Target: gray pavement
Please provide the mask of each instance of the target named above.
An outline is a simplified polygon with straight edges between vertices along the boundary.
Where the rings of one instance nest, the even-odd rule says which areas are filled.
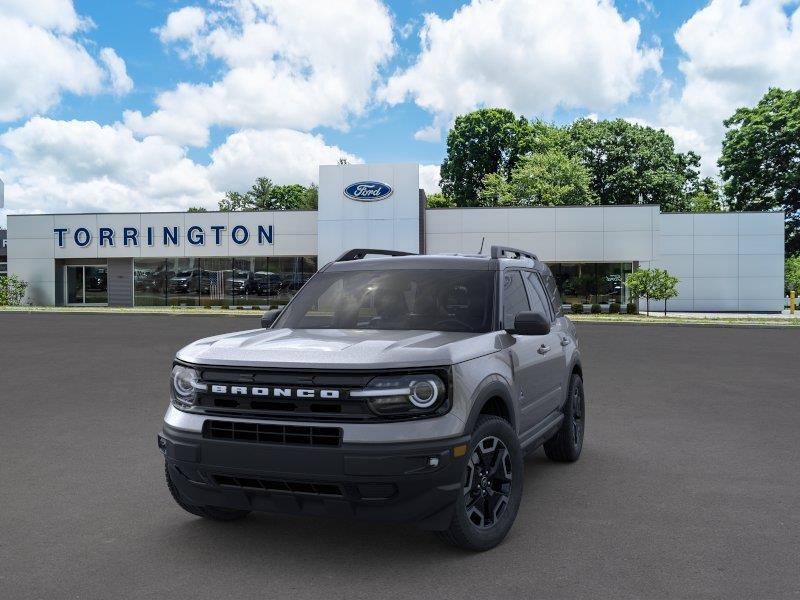
[[[204,335],[258,326],[257,317],[24,314],[0,313],[0,598],[192,598],[436,598],[794,598],[800,596],[800,365],[795,357],[800,334],[798,330],[578,324],[584,352],[588,407],[587,436],[582,459],[574,465],[549,464],[540,451],[526,460],[525,497],[516,523],[504,545],[478,556],[443,546],[433,535],[412,528],[262,515],[227,524],[202,521],[175,506],[165,487],[155,437],[166,403],[171,355],[183,344]]]

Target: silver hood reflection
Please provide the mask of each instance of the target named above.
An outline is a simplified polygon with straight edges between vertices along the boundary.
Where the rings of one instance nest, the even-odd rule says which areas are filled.
[[[446,332],[411,330],[265,329],[257,329],[201,339],[181,349],[177,354],[176,359],[194,364],[291,368],[355,368],[372,369],[451,365],[496,352],[501,348],[497,332],[479,334],[463,332]]]

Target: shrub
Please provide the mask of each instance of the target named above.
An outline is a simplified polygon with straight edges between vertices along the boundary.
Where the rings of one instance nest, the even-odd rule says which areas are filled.
[[[618,303],[611,303],[609,306],[609,314],[619,314],[621,310],[620,304]]]
[[[597,303],[595,303],[591,305],[590,312],[593,314],[599,314],[602,312],[601,305]]]
[[[0,275],[0,305],[19,306],[24,298],[28,283],[22,280],[17,275],[14,274],[10,275]]]
[[[571,306],[571,310],[573,314],[582,314],[583,312],[583,304],[579,303],[573,303]]]
[[[626,307],[626,310],[627,314],[638,314],[638,308],[636,303],[628,303]]]

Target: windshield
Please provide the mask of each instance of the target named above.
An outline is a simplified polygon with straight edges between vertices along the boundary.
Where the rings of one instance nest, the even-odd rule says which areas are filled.
[[[354,271],[319,273],[305,285],[275,323],[275,328],[417,330],[456,331],[482,333],[490,331],[493,323],[494,272],[469,270],[386,270],[382,271]]]

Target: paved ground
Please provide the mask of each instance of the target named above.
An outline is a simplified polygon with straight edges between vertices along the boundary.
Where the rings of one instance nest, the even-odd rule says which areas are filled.
[[[167,375],[172,354],[181,344],[201,336],[249,326],[249,319],[179,316],[0,314],[0,598],[39,598],[436,598],[792,598],[800,596],[800,391],[800,364],[787,358],[797,352],[799,333],[792,329],[752,329],[580,324],[588,393],[588,435],[580,463],[553,466],[538,453],[527,460],[524,501],[515,526],[503,546],[483,555],[470,555],[444,546],[429,534],[414,529],[260,515],[232,525],[207,522],[189,516],[174,505],[164,485],[154,436],[166,405]]]

